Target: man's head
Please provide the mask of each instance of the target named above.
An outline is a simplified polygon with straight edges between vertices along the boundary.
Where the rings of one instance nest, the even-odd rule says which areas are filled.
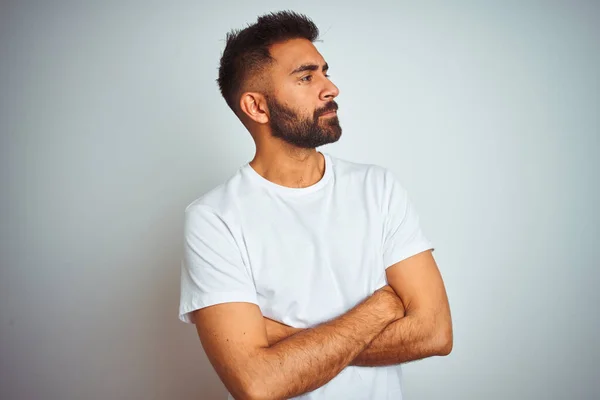
[[[218,83],[222,94],[229,106],[250,130],[268,126],[271,135],[300,148],[312,148],[337,141],[342,134],[336,111],[338,107],[334,100],[339,92],[327,75],[328,66],[313,44],[319,33],[315,24],[305,16],[290,12],[278,12],[259,17],[256,23],[242,30],[234,30],[227,35],[227,43],[220,62]]]

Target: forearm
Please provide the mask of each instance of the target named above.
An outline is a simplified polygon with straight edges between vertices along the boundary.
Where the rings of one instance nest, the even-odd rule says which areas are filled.
[[[259,398],[274,399],[282,399],[297,396],[315,389],[325,384],[331,380],[366,348],[369,344],[394,319],[375,311],[368,299],[344,315],[314,328],[304,330],[268,348],[262,349],[252,363],[254,393],[260,393]]]
[[[439,328],[443,325],[432,316],[408,315],[390,324],[352,361],[351,365],[364,366],[382,366],[403,363],[434,356],[447,355],[450,351],[452,341],[451,333]]]

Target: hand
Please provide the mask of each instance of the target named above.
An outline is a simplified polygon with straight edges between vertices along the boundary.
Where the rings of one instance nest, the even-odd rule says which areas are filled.
[[[266,327],[267,335],[269,346],[271,346],[278,342],[283,340],[294,334],[303,330],[304,329],[298,328],[294,328],[268,318],[264,317]]]
[[[400,297],[396,293],[392,287],[388,285],[386,285],[376,291],[373,295],[378,295],[382,304],[385,308],[389,312],[393,313],[394,317],[394,321],[403,318],[405,315],[405,308],[403,303]]]

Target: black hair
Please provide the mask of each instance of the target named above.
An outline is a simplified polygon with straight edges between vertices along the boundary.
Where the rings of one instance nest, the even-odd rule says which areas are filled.
[[[237,114],[238,105],[238,97],[248,80],[259,75],[273,60],[269,52],[269,46],[292,39],[303,38],[313,42],[317,40],[319,33],[317,26],[307,16],[291,11],[281,11],[267,14],[258,17],[257,22],[243,29],[230,31],[226,37],[226,45],[220,60],[219,73],[217,81],[222,95],[230,108]]]

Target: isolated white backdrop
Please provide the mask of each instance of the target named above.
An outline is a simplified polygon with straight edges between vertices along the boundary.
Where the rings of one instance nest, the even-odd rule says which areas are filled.
[[[323,41],[316,44],[331,66],[332,80],[340,87],[339,112],[344,133],[340,141],[321,149],[346,159],[383,165],[398,173],[414,199],[446,283],[454,319],[455,345],[452,355],[405,365],[406,399],[599,399],[600,317],[599,273],[600,137],[600,4],[592,1],[353,2],[283,1],[155,2],[4,1],[0,7],[1,160],[0,391],[1,399],[222,399],[225,391],[206,359],[193,327],[177,321],[180,257],[183,211],[187,204],[224,180],[253,156],[253,141],[220,98],[215,81],[226,31],[253,22],[258,14],[287,8],[308,14],[320,26]]]

